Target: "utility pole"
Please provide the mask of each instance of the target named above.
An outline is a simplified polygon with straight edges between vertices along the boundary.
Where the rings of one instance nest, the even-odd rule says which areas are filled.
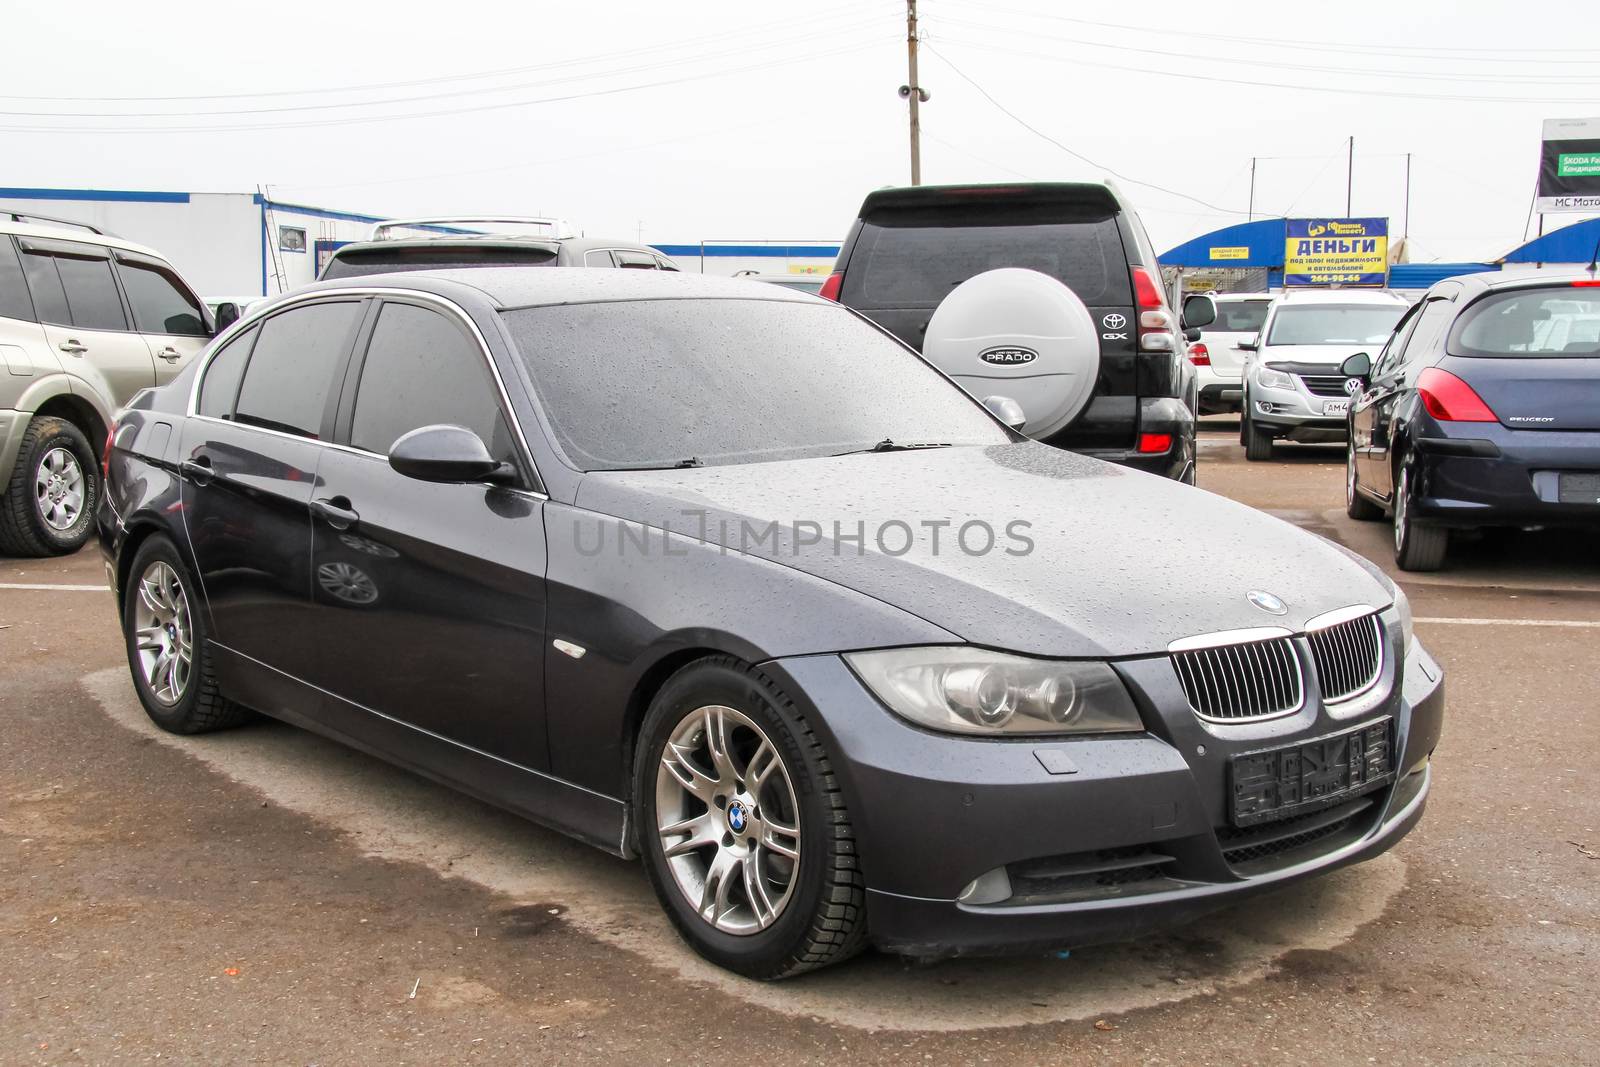
[[[916,0],[907,0],[908,84],[901,86],[898,93],[909,102],[909,129],[911,186],[921,185],[919,104],[929,100],[929,94],[918,84],[918,44]]]
[[[1353,157],[1353,135],[1349,137],[1347,163],[1347,193],[1346,214],[1347,218],[1352,216]]]
[[[1247,206],[1247,221],[1253,221],[1253,208],[1257,158],[1252,156],[1250,168],[1249,198]]]
[[[1403,228],[1402,239],[1408,238],[1409,230],[1409,203],[1411,187],[1411,168],[1412,154],[1408,152],[1406,156],[1404,203]]]

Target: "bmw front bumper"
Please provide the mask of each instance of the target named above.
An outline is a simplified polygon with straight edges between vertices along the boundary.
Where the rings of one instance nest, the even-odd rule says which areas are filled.
[[[913,726],[887,711],[836,656],[812,656],[764,664],[826,741],[847,800],[867,890],[870,939],[883,950],[921,957],[1006,953],[1122,940],[1180,924],[1253,894],[1378,855],[1394,845],[1420,818],[1430,787],[1429,757],[1440,735],[1443,709],[1442,672],[1417,644],[1395,682],[1396,665],[1385,664],[1383,700],[1351,718],[1334,718],[1323,708],[1308,709],[1302,720],[1211,728],[1194,716],[1167,657],[1116,662],[1150,730],[1134,735],[1000,741],[935,734]],[[1242,863],[1228,819],[1228,769],[1234,754],[1334,734],[1389,716],[1394,720],[1394,781],[1371,794],[1361,813],[1307,845]],[[1084,858],[1127,869],[1146,854],[1163,860],[1156,876],[1051,879],[1052,865],[1084,870]],[[1000,870],[1008,871],[1011,896],[997,900],[983,891]],[[1389,620],[1390,637],[1398,641],[1398,623]]]

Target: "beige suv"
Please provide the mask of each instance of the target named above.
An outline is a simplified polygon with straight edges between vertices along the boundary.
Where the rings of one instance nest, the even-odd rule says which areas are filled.
[[[0,212],[0,554],[38,556],[70,552],[81,546],[90,534],[101,481],[99,453],[117,409],[141,389],[170,381],[205,345],[214,332],[212,317],[187,283],[158,254],[80,223]]]

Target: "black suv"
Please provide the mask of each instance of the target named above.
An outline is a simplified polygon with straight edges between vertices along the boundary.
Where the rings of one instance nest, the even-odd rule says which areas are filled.
[[[822,294],[859,311],[920,351],[933,310],[961,282],[995,268],[1018,267],[1040,271],[1065,283],[1086,304],[1100,331],[1100,367],[1092,400],[1068,426],[1044,440],[1049,444],[1189,482],[1194,481],[1196,377],[1162,289],[1156,254],[1135,211],[1109,183],[1030,183],[1020,184],[885,188],[868,194]]]

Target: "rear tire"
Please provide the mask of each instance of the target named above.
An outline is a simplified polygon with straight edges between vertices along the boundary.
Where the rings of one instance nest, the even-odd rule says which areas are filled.
[[[1383,517],[1383,508],[1360,494],[1357,488],[1357,473],[1354,448],[1353,444],[1347,444],[1346,500],[1347,514],[1351,519],[1362,521],[1375,521]]]
[[[791,701],[764,674],[729,657],[713,657],[689,665],[670,677],[652,702],[642,725],[633,774],[633,815],[644,864],[662,906],[681,935],[701,956],[722,967],[757,980],[780,979],[848,959],[866,944],[865,885],[857,864],[855,841],[843,796],[822,744]]]
[[[140,545],[129,570],[129,584],[123,592],[123,630],[130,669],[138,696],[152,722],[166,731],[178,734],[196,734],[237,726],[252,716],[249,710],[221,695],[213,675],[204,610],[193,579],[173,543],[163,535],[154,535]]]
[[[39,557],[61,555],[77,551],[90,538],[101,487],[100,470],[93,448],[81,430],[63,419],[46,416],[33,418],[24,433],[18,457],[0,500],[0,553],[16,556]]]
[[[1254,420],[1247,413],[1242,416],[1243,422],[1242,430],[1246,459],[1250,461],[1270,461],[1273,457],[1272,438],[1264,434],[1257,428]]]
[[[1394,504],[1395,557],[1397,565],[1403,570],[1416,572],[1437,571],[1443,565],[1448,548],[1449,531],[1442,527],[1420,525],[1413,519],[1411,474],[1406,464],[1400,464],[1396,481]]]

